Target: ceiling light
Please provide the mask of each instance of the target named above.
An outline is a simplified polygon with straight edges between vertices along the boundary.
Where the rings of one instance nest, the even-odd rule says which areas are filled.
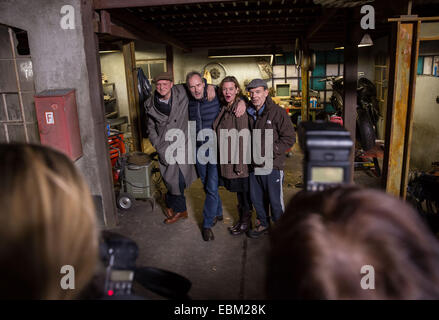
[[[371,46],[373,45],[373,42],[369,34],[366,33],[361,40],[359,45],[358,46],[358,47],[362,47]]]
[[[373,42],[369,34],[365,34],[358,45],[358,47],[363,47],[372,46],[373,44]],[[340,46],[340,47],[333,48],[336,50],[343,50],[344,48],[344,46]]]

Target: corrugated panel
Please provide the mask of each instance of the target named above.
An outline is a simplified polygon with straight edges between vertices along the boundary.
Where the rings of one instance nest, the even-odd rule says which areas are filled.
[[[342,8],[355,7],[374,2],[373,0],[313,0],[314,4],[321,5],[325,8]]]

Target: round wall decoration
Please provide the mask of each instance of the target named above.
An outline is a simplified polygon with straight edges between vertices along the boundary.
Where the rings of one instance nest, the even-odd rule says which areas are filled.
[[[212,84],[217,85],[220,83],[223,78],[227,75],[227,71],[223,64],[222,64],[218,62],[212,62],[207,64],[202,68],[204,74],[207,70],[209,72],[212,80]]]

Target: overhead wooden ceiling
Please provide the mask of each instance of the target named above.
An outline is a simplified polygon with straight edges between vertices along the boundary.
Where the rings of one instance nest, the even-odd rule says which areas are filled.
[[[401,3],[383,5],[386,1],[338,0],[271,0],[267,1],[255,0],[238,1],[218,0],[201,1],[191,0],[127,0],[123,1],[109,0],[94,0],[95,9],[101,14],[105,13],[111,17],[111,23],[122,27],[132,33],[133,37],[162,42],[178,47],[186,51],[201,47],[270,46],[292,44],[297,37],[305,39],[309,42],[342,42],[345,37],[346,21],[352,18],[352,8],[350,12],[346,7],[356,6],[358,24],[361,18],[359,5],[370,3],[374,5],[375,9],[376,30],[369,30],[373,38],[389,33],[390,26],[387,22],[388,17],[395,16],[395,12],[403,13]]]

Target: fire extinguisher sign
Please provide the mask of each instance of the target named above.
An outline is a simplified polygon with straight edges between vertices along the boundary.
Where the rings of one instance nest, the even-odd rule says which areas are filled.
[[[53,112],[45,112],[46,125],[47,124],[55,124],[54,121],[54,117]]]

